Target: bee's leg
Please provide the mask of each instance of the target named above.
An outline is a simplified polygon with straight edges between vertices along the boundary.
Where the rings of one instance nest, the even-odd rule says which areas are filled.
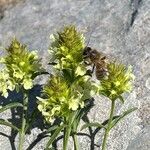
[[[92,68],[91,73],[93,74],[95,67],[95,63]]]
[[[88,66],[92,64],[92,62],[88,60],[85,59],[84,62],[84,64]]]
[[[95,63],[92,68],[92,70],[88,69],[86,73],[88,75],[92,77],[93,72],[94,72],[95,67]]]

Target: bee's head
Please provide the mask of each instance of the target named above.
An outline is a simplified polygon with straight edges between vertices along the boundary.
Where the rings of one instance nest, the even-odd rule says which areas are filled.
[[[83,53],[83,58],[86,58],[90,56],[92,51],[92,48],[90,47],[85,47]]]

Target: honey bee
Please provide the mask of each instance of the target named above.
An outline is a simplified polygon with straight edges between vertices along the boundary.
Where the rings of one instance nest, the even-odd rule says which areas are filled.
[[[83,55],[84,63],[88,65],[92,65],[93,63],[93,67],[92,70],[88,70],[88,73],[86,74],[92,75],[92,74],[94,71],[95,70],[96,77],[99,81],[100,80],[108,75],[108,71],[107,66],[108,62],[106,61],[108,61],[105,55],[99,52],[95,49],[93,49],[90,47],[86,46],[83,51]]]

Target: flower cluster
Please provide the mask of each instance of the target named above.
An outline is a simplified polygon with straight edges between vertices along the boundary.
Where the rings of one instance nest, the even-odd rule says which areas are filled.
[[[5,81],[7,80],[7,82],[1,82],[1,84],[4,83],[3,88],[5,87],[5,91],[4,89],[0,91],[5,95],[5,98],[7,94],[6,93],[7,89],[15,89],[13,88],[16,87],[16,89],[19,89],[19,86],[23,86],[25,90],[31,89],[33,86],[33,80],[37,73],[43,70],[42,69],[42,68],[36,52],[35,51],[29,52],[26,47],[27,46],[20,44],[15,38],[7,49],[6,50],[7,53],[5,57],[1,58],[1,64],[2,62],[5,66],[5,72],[2,71],[0,77],[1,75],[2,80]],[[3,75],[4,73],[4,77]],[[9,83],[9,87],[8,85]],[[10,87],[11,84],[11,88]]]
[[[83,108],[84,106],[84,100],[88,98],[90,98],[92,93],[89,92],[91,91],[90,87],[95,88],[95,86],[91,84],[89,80],[86,81],[88,82],[83,82],[83,80],[79,80],[71,85],[68,84],[63,76],[59,75],[55,75],[55,76],[52,75],[48,83],[43,89],[43,96],[44,98],[37,97],[39,101],[38,103],[39,103],[38,107],[39,111],[41,111],[43,116],[45,117],[46,121],[52,123],[56,116],[57,117],[67,117],[68,115],[71,111],[75,111],[79,108]]]
[[[84,75],[86,70],[84,65],[83,64],[83,57],[82,57],[84,46],[84,39],[83,35],[76,30],[75,26],[68,26],[64,28],[63,31],[59,32],[58,33],[51,36],[51,38],[53,41],[49,50],[50,53],[52,57],[50,62],[54,62],[58,64],[54,67],[60,70],[65,69],[66,69],[70,70],[70,74],[72,74],[71,69],[75,75]]]
[[[123,94],[125,92],[130,92],[132,88],[132,80],[134,79],[134,75],[132,74],[132,70],[131,66],[127,68],[125,65],[118,63],[114,62],[110,62],[112,63],[108,64],[108,73],[109,75],[105,78],[102,79],[100,83],[100,94],[104,94],[102,95],[106,96],[112,100],[114,100],[118,98],[120,98],[121,94]]]
[[[9,75],[7,72],[8,71],[4,69],[0,71],[0,92],[2,93],[2,97],[3,95],[6,99],[8,96],[8,90],[9,90],[13,91],[15,88],[15,87],[14,83],[10,80]]]

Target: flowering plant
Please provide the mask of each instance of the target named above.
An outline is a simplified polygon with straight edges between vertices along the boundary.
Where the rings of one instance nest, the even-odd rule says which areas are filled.
[[[43,115],[45,122],[52,126],[45,132],[53,131],[47,144],[46,145],[46,150],[53,148],[53,144],[60,132],[63,132],[63,150],[67,150],[69,137],[72,136],[74,143],[74,149],[78,150],[79,148],[77,137],[78,129],[81,119],[87,116],[88,113],[94,105],[93,104],[93,97],[96,95],[102,95],[110,99],[111,104],[110,117],[103,123],[92,123],[89,121],[82,126],[82,129],[89,127],[98,127],[99,129],[103,128],[105,132],[102,146],[102,150],[106,150],[106,143],[110,130],[123,118],[138,108],[132,108],[124,112],[120,115],[114,116],[115,105],[117,100],[124,102],[123,94],[131,91],[134,78],[131,67],[127,67],[123,64],[111,61],[107,64],[107,72],[105,76],[95,81],[89,73],[89,69],[85,65],[83,58],[84,48],[85,48],[84,37],[73,25],[64,27],[64,28],[56,34],[51,35],[52,42],[49,50],[50,56],[49,65],[52,65],[53,69],[46,84],[43,87],[41,95],[37,98],[38,110]],[[33,88],[34,84],[34,80],[38,75],[45,74],[50,74],[41,66],[41,61],[35,51],[29,51],[26,46],[20,43],[17,39],[13,39],[9,47],[5,49],[6,51],[6,55],[0,59],[0,62],[3,66],[0,72],[0,94],[6,98],[9,96],[9,91],[23,92],[23,102],[13,102],[0,108],[0,113],[12,108],[21,107],[23,111],[21,120],[22,120],[21,126],[20,128],[14,125],[10,122],[2,119],[0,119],[0,124],[8,126],[18,131],[19,133],[19,150],[23,150],[23,145],[26,132],[32,122],[29,118],[33,116],[35,120],[33,112],[29,117],[29,104],[28,100],[29,94],[29,90]],[[54,123],[58,118],[59,120],[58,124],[55,127]]]
[[[91,82],[90,77],[86,75],[86,68],[83,62],[82,53],[83,53],[84,43],[83,36],[79,33],[77,31],[74,26],[68,26],[63,29],[60,33],[59,31],[57,35],[53,35],[53,41],[50,48],[50,54],[52,55],[51,62],[54,62],[55,74],[50,77],[48,84],[44,87],[43,91],[43,95],[46,99],[38,97],[39,103],[38,108],[42,113],[42,114],[48,122],[52,123],[55,118],[61,118],[63,124],[68,126],[64,126],[64,140],[63,146],[64,150],[67,148],[68,139],[72,132],[77,132],[77,128],[80,120],[82,115],[81,111],[85,106],[86,108],[87,98],[90,102],[90,98],[92,97],[92,93],[96,92],[97,88],[93,82]],[[47,145],[47,149],[49,147],[53,140],[50,140]],[[76,140],[74,144],[76,148],[79,147]],[[75,135],[73,135],[73,139],[76,139]],[[54,63],[49,63],[52,64]]]
[[[29,52],[26,46],[21,44],[17,39],[13,39],[9,47],[5,49],[6,51],[6,56],[2,57],[0,62],[4,65],[4,67],[2,71],[1,69],[0,76],[0,84],[1,86],[0,91],[5,98],[7,98],[9,90],[13,91],[15,88],[17,92],[23,92],[24,97],[23,99],[23,103],[19,102],[13,102],[1,108],[0,112],[6,111],[5,110],[17,107],[22,107],[23,109],[22,118],[22,125],[20,129],[9,122],[2,119],[0,123],[11,127],[18,131],[20,136],[19,137],[19,150],[22,150],[24,139],[25,134],[28,128],[28,124],[27,120],[28,116],[27,117],[28,111],[28,92],[33,86],[33,81],[35,77],[45,72],[41,65],[40,60],[38,57],[37,53],[35,51]]]
[[[99,94],[105,96],[111,100],[111,105],[110,116],[107,122],[107,124],[103,123],[102,124],[96,123],[88,123],[82,126],[82,129],[89,127],[95,126],[101,128],[103,128],[105,131],[104,137],[102,145],[102,150],[105,150],[106,148],[106,143],[108,135],[111,129],[121,120],[127,115],[137,109],[138,108],[132,108],[124,112],[120,115],[116,117],[114,117],[114,113],[116,100],[120,99],[123,104],[124,102],[124,100],[122,96],[125,92],[130,92],[132,88],[132,83],[135,77],[133,75],[131,66],[127,68],[125,65],[115,62],[110,62],[107,67],[108,71],[108,75],[103,78],[101,78],[99,85]]]

